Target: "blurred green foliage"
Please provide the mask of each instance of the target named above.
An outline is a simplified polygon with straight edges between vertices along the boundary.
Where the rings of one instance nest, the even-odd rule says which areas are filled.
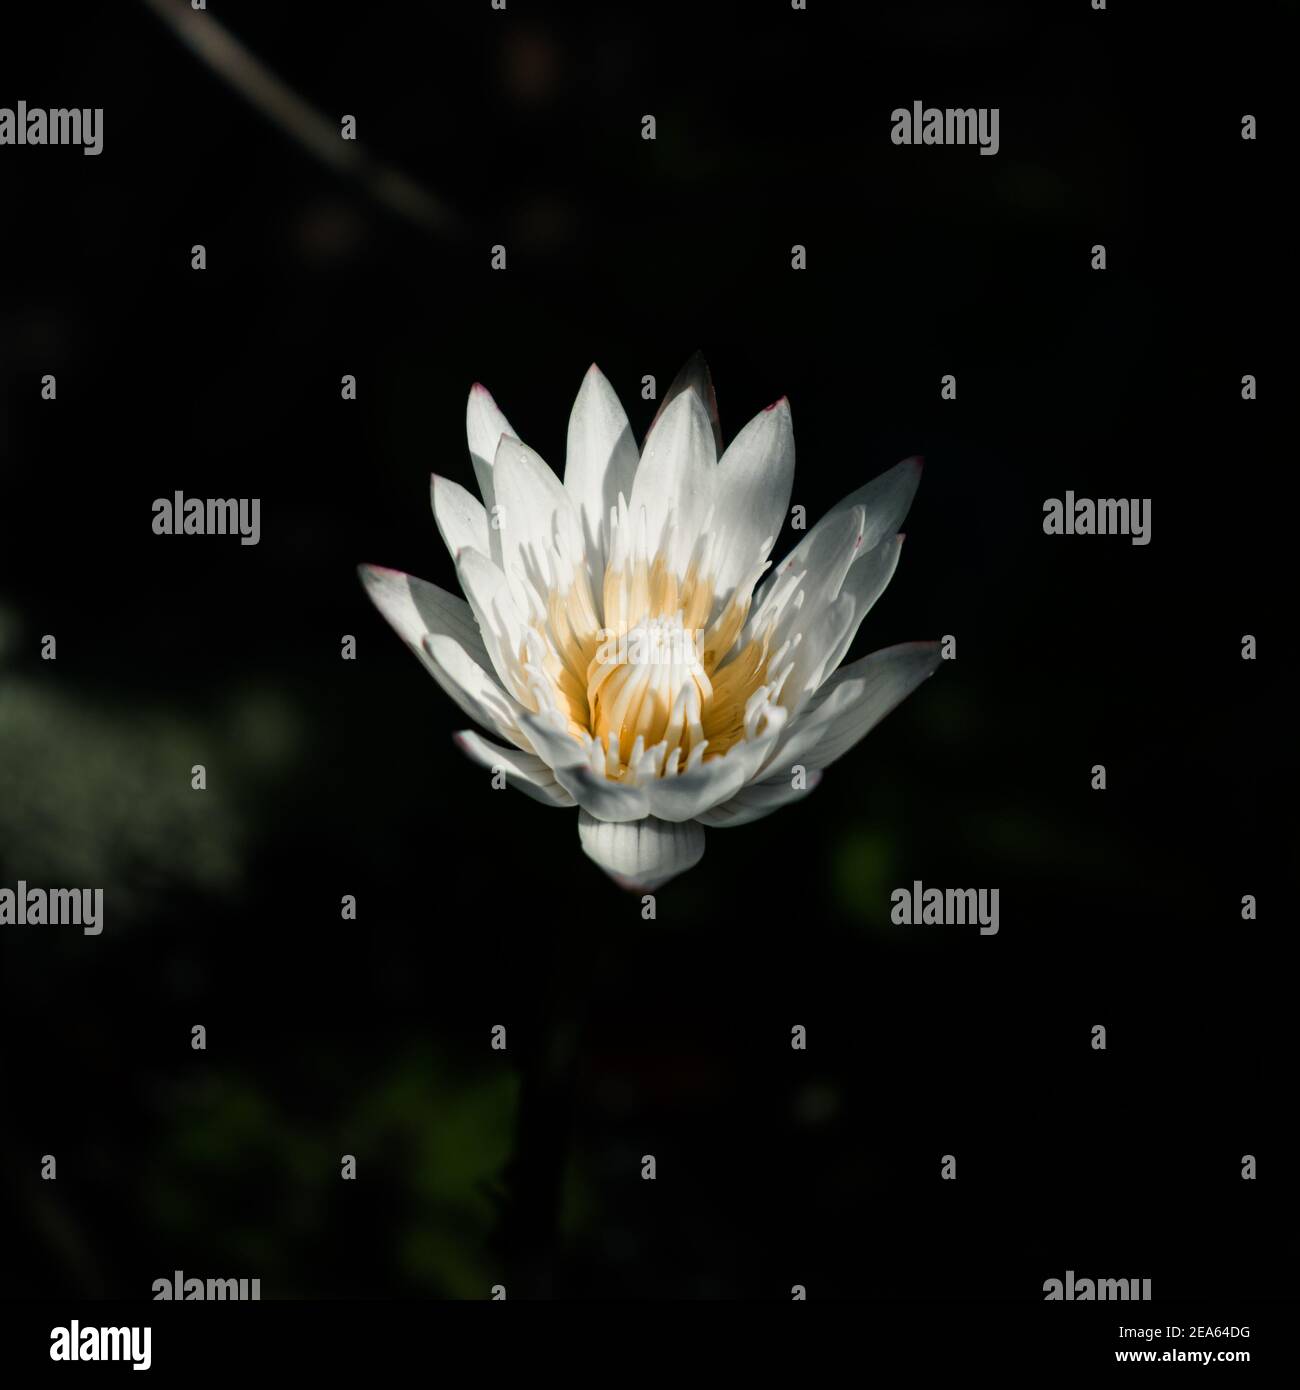
[[[484,1297],[494,1272],[487,1264],[488,1240],[497,1214],[494,1193],[484,1176],[499,1173],[508,1155],[516,1107],[517,1080],[512,1073],[460,1069],[423,1041],[389,1059],[374,1085],[360,1089],[338,1086],[347,1108],[327,1121],[295,1112],[294,1106],[241,1074],[222,1069],[176,1096],[147,1199],[149,1218],[175,1249],[194,1248],[214,1267],[258,1272],[265,1297],[300,1297],[317,1291],[301,1284],[311,1251],[322,1257],[321,1267],[352,1261],[373,1281],[428,1296]],[[339,1228],[352,1229],[338,1210],[353,1200],[353,1191],[384,1190],[387,1218],[370,1233],[373,1249],[361,1244],[347,1254],[321,1248]],[[342,1142],[357,1161],[358,1185],[345,1182],[341,1176]]]

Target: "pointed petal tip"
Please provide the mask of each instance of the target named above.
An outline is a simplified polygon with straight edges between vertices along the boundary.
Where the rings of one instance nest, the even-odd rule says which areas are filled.
[[[616,886],[625,891],[633,893],[638,893],[644,890],[646,886],[638,883],[634,880],[625,876],[613,872],[606,874]]]
[[[358,575],[363,584],[369,585],[379,582],[385,578],[398,577],[405,577],[403,572],[389,567],[366,563],[361,563],[356,566]]]
[[[907,642],[898,643],[886,648],[881,648],[869,654],[864,660],[869,660],[874,657],[882,657],[886,654],[895,655],[908,655],[927,658],[933,665],[929,675],[941,660],[942,639],[921,639]]]

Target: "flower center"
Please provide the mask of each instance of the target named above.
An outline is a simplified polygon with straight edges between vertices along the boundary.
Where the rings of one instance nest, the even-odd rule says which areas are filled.
[[[684,626],[682,610],[668,617],[645,617],[626,633],[606,632],[588,668],[587,695],[590,733],[607,749],[612,735],[617,742],[620,763],[626,765],[631,759],[638,737],[645,749],[667,742],[668,750],[679,749],[688,757],[691,745],[704,742],[702,715],[714,692],[704,665],[704,632]]]
[[[584,564],[567,555],[561,565],[572,576],[566,581],[555,574],[531,628],[521,660],[535,709],[550,711],[578,742],[593,749],[593,763],[611,779],[671,776],[726,753],[736,743],[757,733],[780,694],[785,652],[769,653],[770,628],[738,643],[750,609],[752,590],[766,565],[760,562],[726,598],[717,598],[707,527],[682,574],[670,565],[662,549],[651,552],[643,532],[634,534],[623,498],[611,517],[611,544],[604,571],[594,587]]]

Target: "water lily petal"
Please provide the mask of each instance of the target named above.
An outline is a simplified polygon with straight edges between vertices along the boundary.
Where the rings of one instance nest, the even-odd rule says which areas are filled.
[[[543,804],[560,807],[572,807],[575,801],[557,783],[551,770],[544,761],[534,755],[493,743],[471,729],[454,734],[455,744],[470,758],[492,771],[502,770],[506,775],[506,782]]]
[[[634,518],[644,509],[649,546],[665,550],[671,567],[682,575],[713,504],[716,469],[716,451],[707,409],[694,389],[689,387],[666,406],[649,431],[633,484],[630,508]],[[665,537],[664,531],[670,512],[676,513],[672,537]]]
[[[650,818],[623,824],[614,824],[595,819],[584,810],[579,812],[579,834],[584,852],[621,886],[630,890],[653,892],[698,863],[703,856],[705,847],[704,829],[696,822],[670,823]]]
[[[525,625],[504,575],[491,561],[472,548],[460,552],[456,562],[457,575],[477,623],[488,658],[506,690],[522,701],[526,698],[527,684],[521,663],[525,645]]]
[[[858,554],[845,577],[837,603],[848,599],[851,604],[851,619],[841,637],[826,658],[821,679],[825,680],[840,664],[848,650],[864,618],[887,587],[898,565],[904,538],[901,533],[883,541],[864,556]]]
[[[913,642],[879,650],[831,675],[764,771],[771,772],[778,766],[787,772],[795,763],[823,769],[852,748],[939,666],[941,658],[938,642]]]
[[[733,750],[725,756],[700,763],[689,771],[650,780],[647,784],[649,808],[652,815],[662,820],[675,823],[695,819],[702,813],[735,795],[747,782],[750,770],[741,756],[734,756],[737,750]]]
[[[702,353],[697,350],[682,366],[663,395],[651,424],[651,430],[669,405],[684,391],[694,390],[705,406],[714,440],[715,458],[723,453],[723,440],[716,394],[708,365]]]
[[[488,526],[485,510],[481,502],[460,485],[434,474],[431,480],[431,502],[436,524],[442,539],[453,559],[460,550],[467,547],[476,549],[486,556],[490,554]]]
[[[831,658],[838,652],[842,652],[851,640],[853,628],[854,604],[850,595],[842,594],[801,628],[801,639],[793,654],[790,673],[782,687],[781,702],[794,718],[800,717],[808,700],[833,670]]]
[[[864,513],[860,506],[840,511],[818,527],[816,537],[805,552],[799,569],[790,568],[784,584],[763,593],[747,623],[745,640],[771,627],[773,647],[778,648],[797,633],[806,631],[821,618],[838,596],[844,580],[859,552],[863,535]]]
[[[516,435],[514,431],[486,388],[477,382],[471,389],[467,403],[466,426],[469,449],[476,478],[485,508],[490,512],[495,502],[492,471],[501,435]]]
[[[770,591],[787,569],[804,567],[822,529],[831,524],[850,508],[861,507],[864,512],[863,536],[857,558],[863,557],[884,540],[898,531],[908,511],[920,481],[923,460],[915,457],[903,461],[844,498],[819,520],[788,556],[776,565],[765,581],[763,591]]]
[[[586,374],[571,413],[568,428],[564,485],[579,512],[588,563],[588,572],[597,594],[602,581],[608,542],[607,534],[610,510],[616,505],[620,494],[630,498],[640,456],[625,412],[612,386],[594,363]]]
[[[499,538],[500,564],[521,615],[545,610],[545,597],[557,579],[567,587],[572,565],[582,559],[583,544],[576,510],[561,481],[537,453],[508,435],[500,441],[493,469],[496,505],[492,535]],[[557,568],[562,556],[566,557],[563,573]]]
[[[418,578],[393,569],[370,565],[360,565],[358,572],[368,595],[379,610],[413,651],[423,659],[422,640],[426,633],[442,633],[456,639],[472,659],[486,665],[489,659],[470,606],[462,599]]]
[[[719,538],[717,580],[719,598],[725,599],[757,563],[765,559],[782,527],[791,496],[795,465],[794,437],[789,403],[784,397],[755,416],[734,439],[718,463],[716,486]]]
[[[438,634],[426,634],[422,643],[422,654],[429,669],[440,686],[470,719],[530,753],[532,748],[520,725],[520,718],[525,712],[522,706],[503,690],[481,665],[469,657],[462,646],[452,638]]]
[[[823,775],[819,769],[807,768],[802,787],[796,787],[791,777],[781,776],[752,783],[724,803],[700,815],[699,822],[707,827],[732,828],[750,823],[806,796],[817,787]]]

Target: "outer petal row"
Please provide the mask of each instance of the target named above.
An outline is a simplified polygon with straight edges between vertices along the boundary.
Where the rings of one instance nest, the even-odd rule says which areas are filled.
[[[480,736],[476,731],[468,730],[455,735],[454,740],[458,748],[473,760],[493,771],[505,771],[508,785],[517,787],[535,800],[551,806],[571,807],[575,804],[573,800],[556,781],[553,772],[543,760],[531,754],[496,744]]]
[[[848,751],[891,712],[938,667],[941,657],[938,642],[911,642],[876,651],[832,675],[782,741],[764,772],[769,777],[779,768],[787,777],[795,765],[823,769]]]
[[[914,498],[921,477],[922,463],[921,458],[911,458],[886,471],[841,500],[812,527],[790,554],[775,567],[763,586],[764,596],[774,588],[780,576],[793,567],[797,570],[806,567],[809,554],[823,528],[831,525],[845,512],[857,507],[863,508],[865,522],[859,555],[867,555],[884,539],[898,532]]]
[[[820,781],[821,770],[850,750],[938,667],[940,659],[938,642],[918,642],[882,649],[835,673],[815,695],[797,722],[782,736],[759,776],[731,799],[698,816],[702,824],[720,828],[744,825],[810,793]],[[795,787],[794,769],[799,765],[804,768],[803,786]]]
[[[725,602],[739,581],[766,557],[783,524],[792,490],[795,465],[794,435],[789,404],[784,397],[753,418],[735,438],[719,460],[716,482],[717,516],[720,538],[717,583],[719,599]]]
[[[358,569],[365,588],[372,601],[446,692],[468,716],[515,744],[523,743],[518,722],[523,709],[483,670],[490,662],[472,612],[465,601],[413,576],[394,570],[365,565]]]
[[[579,832],[582,846],[587,855],[622,886],[629,889],[653,891],[698,863],[703,856],[705,845],[704,829],[696,822],[671,824],[651,817],[624,825],[597,820],[583,809],[579,814]]]

